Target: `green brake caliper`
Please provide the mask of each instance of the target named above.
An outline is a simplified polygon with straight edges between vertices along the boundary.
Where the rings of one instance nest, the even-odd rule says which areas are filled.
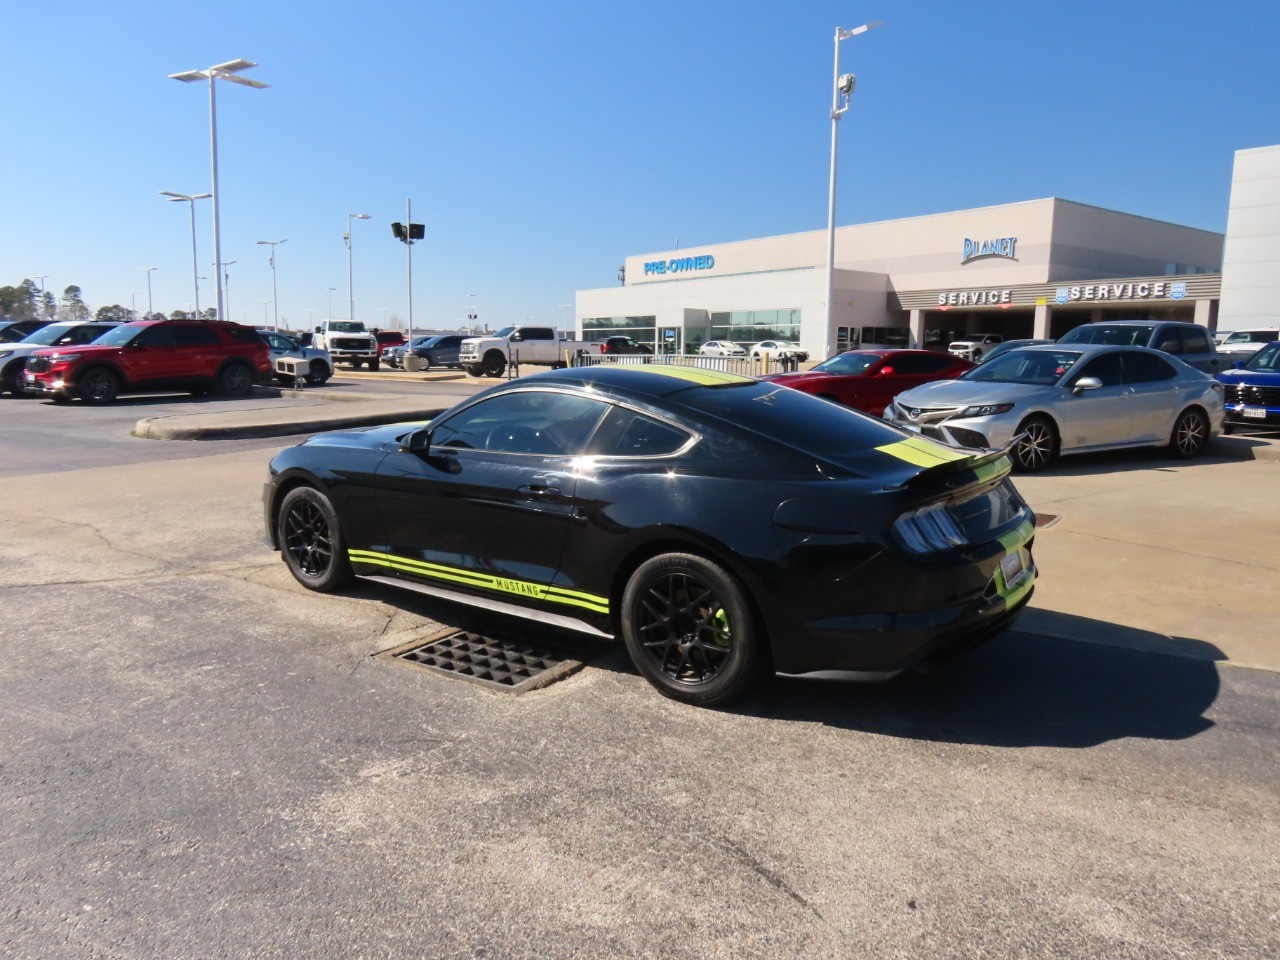
[[[726,611],[722,607],[715,612],[712,618],[717,628],[717,639],[722,646],[728,647],[731,643],[731,630]]]

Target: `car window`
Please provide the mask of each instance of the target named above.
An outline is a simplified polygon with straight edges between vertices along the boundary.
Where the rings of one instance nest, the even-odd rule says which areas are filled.
[[[878,356],[874,354],[851,353],[847,352],[828,359],[815,366],[813,370],[835,375],[855,375],[863,373],[866,369],[879,360]]]
[[[176,341],[176,346],[199,346],[216,345],[221,342],[213,330],[204,326],[182,326],[175,329]]]
[[[1124,370],[1125,382],[1130,384],[1162,381],[1174,378],[1178,374],[1172,365],[1155,354],[1137,351],[1126,351],[1121,354]]]
[[[689,442],[691,435],[685,431],[639,412],[615,406],[610,411],[592,439],[587,451],[590,456],[660,456],[675,453]]]
[[[1244,364],[1244,369],[1252,371],[1280,372],[1280,343],[1271,343],[1264,347]]]
[[[1154,348],[1172,354],[1180,354],[1184,352],[1183,341],[1177,328],[1170,327],[1163,330],[1159,335],[1158,341],[1153,344]]]
[[[1189,354],[1196,353],[1207,353],[1210,349],[1209,340],[1205,332],[1195,327],[1183,327],[1178,330],[1179,336],[1182,342],[1184,352]]]
[[[964,372],[956,379],[970,381],[1021,383],[1025,384],[1048,385],[1057,383],[1080,359],[1081,353],[1073,351],[1032,349],[1025,348],[1012,350],[989,361]]]
[[[1100,380],[1104,387],[1120,386],[1124,379],[1122,361],[1118,352],[1109,352],[1093,358],[1080,367],[1071,382],[1076,384],[1082,377],[1094,377]]]
[[[1080,343],[1095,343],[1124,346],[1147,345],[1154,330],[1154,325],[1138,324],[1123,324],[1089,323],[1070,330],[1057,341],[1061,344]]]
[[[134,341],[134,345],[157,348],[166,348],[175,346],[177,341],[174,326],[166,324],[160,324],[143,330]]]
[[[918,375],[932,373],[952,364],[955,359],[950,357],[933,356],[925,354],[902,354],[897,356],[886,358],[886,366],[892,367],[895,373],[906,375]]]
[[[432,434],[432,445],[507,453],[573,456],[584,452],[588,439],[607,410],[607,404],[599,400],[552,391],[521,390],[492,397],[472,405],[435,427]]]

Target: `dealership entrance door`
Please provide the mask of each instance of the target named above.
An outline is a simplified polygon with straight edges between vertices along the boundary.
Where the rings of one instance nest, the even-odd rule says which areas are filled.
[[[660,327],[657,332],[657,342],[655,346],[655,353],[669,355],[678,355],[683,352],[682,331],[680,327]]]

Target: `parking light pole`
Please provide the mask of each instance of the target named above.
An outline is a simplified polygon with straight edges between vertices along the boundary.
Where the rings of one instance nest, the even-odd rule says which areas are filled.
[[[236,261],[226,261],[221,265],[222,269],[221,273],[224,292],[225,307],[228,318],[230,318],[232,311],[229,296],[229,272],[228,267],[238,262]]]
[[[216,113],[216,80],[224,80],[257,89],[267,89],[269,84],[239,76],[240,72],[258,66],[255,62],[239,59],[213,66],[203,70],[193,70],[168,76],[173,79],[188,83],[207,80],[209,88],[211,157],[213,218],[215,264],[221,264],[220,223]],[[226,318],[222,284],[219,276],[216,280],[217,292],[217,315],[215,319],[221,320]]]
[[[287,238],[276,241],[266,241],[262,240],[256,241],[256,245],[268,245],[272,248],[269,260],[271,266],[273,279],[273,299],[274,325],[277,330],[279,327],[278,304],[277,275],[275,248],[280,244],[287,242]]]
[[[190,215],[192,250],[192,258],[194,285],[195,310],[198,317],[200,312],[199,303],[199,285],[196,228],[194,212],[194,205],[196,200],[209,198],[213,195],[206,193],[189,195],[168,191],[158,191],[161,195],[167,197],[170,202],[188,202],[190,210]]]
[[[348,250],[349,283],[349,321],[354,321],[354,306],[355,300],[353,287],[352,224],[353,220],[367,220],[372,219],[370,215],[362,213],[348,214],[348,231],[342,235]]]
[[[150,273],[159,268],[152,266],[154,267],[141,268],[146,274],[148,290],[147,289],[148,299],[148,313],[149,317],[153,313],[152,292],[151,278]]]
[[[883,21],[874,21],[849,30],[836,27],[834,38],[834,66],[831,115],[832,127],[828,216],[826,280],[826,330],[830,336],[834,314],[833,306],[834,288],[834,254],[837,164],[838,121],[847,110],[856,82],[856,77],[852,74],[840,75],[840,41],[863,33],[882,25]]]

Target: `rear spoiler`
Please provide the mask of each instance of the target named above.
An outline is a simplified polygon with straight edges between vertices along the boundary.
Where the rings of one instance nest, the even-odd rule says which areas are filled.
[[[968,454],[947,445],[917,437],[878,449],[914,463],[925,468],[893,489],[916,491],[922,487],[938,487],[942,493],[976,484],[994,483],[1009,474],[1012,468],[1009,452],[1023,439],[1023,434],[1018,434],[1000,448],[977,454]],[[902,445],[908,446],[903,450],[894,450]]]

